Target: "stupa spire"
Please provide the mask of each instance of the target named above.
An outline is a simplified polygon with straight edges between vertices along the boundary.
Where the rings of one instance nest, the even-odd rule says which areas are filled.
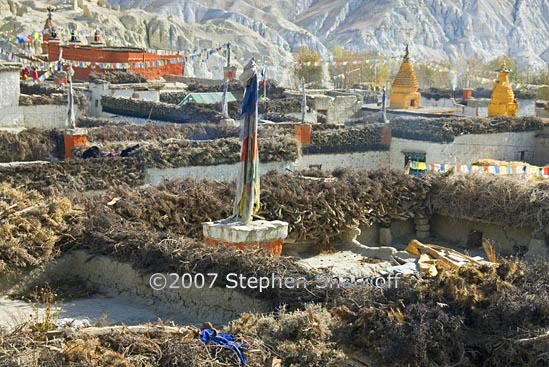
[[[400,109],[419,108],[420,106],[421,95],[418,91],[419,85],[413,66],[410,60],[409,44],[406,44],[405,53],[401,66],[393,82],[392,93],[390,96],[390,108]]]

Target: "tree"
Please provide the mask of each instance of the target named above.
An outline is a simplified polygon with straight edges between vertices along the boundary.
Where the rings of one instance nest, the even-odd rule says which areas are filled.
[[[294,69],[294,74],[298,81],[302,78],[304,78],[306,84],[315,83],[321,84],[320,83],[322,80],[322,70],[321,57],[319,53],[315,50],[311,48],[307,47],[300,47],[295,51],[294,55],[294,59],[297,63]]]
[[[378,87],[385,84],[390,74],[388,64],[379,62],[380,57],[377,53],[365,52],[359,52],[351,51],[336,45],[333,49],[333,56],[336,63],[330,66],[329,70],[332,77],[338,77],[343,82],[341,86],[345,88],[354,87],[361,87],[368,83],[372,87]]]
[[[497,74],[497,70],[501,69],[501,67],[505,64],[506,68],[511,69],[509,76],[510,81],[517,82],[522,82],[522,78],[519,77],[519,75],[516,62],[509,56],[500,56],[486,63],[484,69],[484,73],[491,79],[495,79]]]

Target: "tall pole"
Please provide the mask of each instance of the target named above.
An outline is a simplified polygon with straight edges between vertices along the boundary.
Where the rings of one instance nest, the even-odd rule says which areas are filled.
[[[257,134],[258,102],[258,81],[257,68],[253,58],[245,66],[242,75],[240,75],[240,80],[242,84],[246,89],[242,105],[242,112],[244,119],[241,126],[241,150],[240,169],[237,184],[237,190],[233,208],[233,214],[231,218],[240,223],[245,224],[252,222],[253,216],[259,210],[260,198],[260,184]]]
[[[232,66],[230,65],[231,55],[231,45],[230,41],[227,45],[227,67],[228,67]]]
[[[303,92],[302,101],[302,118],[301,123],[303,124],[305,123],[306,107],[306,96],[305,83],[305,79],[303,78],[301,78],[302,92]]]
[[[228,106],[227,98],[228,90],[228,85],[229,83],[228,74],[230,66],[230,47],[230,43],[228,43],[227,46],[227,73],[224,73],[224,86],[222,100],[222,114],[225,119],[229,119]]]
[[[382,123],[386,123],[387,122],[386,115],[386,88],[384,85],[383,89],[382,100],[381,119],[380,119]]]
[[[263,73],[263,84],[264,82],[263,89],[263,97],[266,101],[267,97],[267,79],[266,70],[266,66],[264,66]]]
[[[74,73],[74,71],[72,67],[72,63],[70,63],[69,66],[67,74],[68,76],[68,103],[67,124],[71,129],[75,129],[76,127],[76,121],[74,111],[73,92],[72,81],[72,77]]]

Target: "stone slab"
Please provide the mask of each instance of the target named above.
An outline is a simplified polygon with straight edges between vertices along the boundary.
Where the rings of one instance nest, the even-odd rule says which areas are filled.
[[[272,221],[258,220],[248,224],[232,223],[226,223],[225,221],[207,222],[203,223],[203,233],[205,238],[209,238],[231,243],[252,243],[265,242],[284,239],[288,236],[288,223],[281,221]]]

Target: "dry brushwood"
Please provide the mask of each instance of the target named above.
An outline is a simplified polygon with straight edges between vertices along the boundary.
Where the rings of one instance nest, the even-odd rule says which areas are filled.
[[[357,127],[350,127],[342,129],[318,129],[313,128],[312,139],[312,144],[302,149],[305,154],[324,154],[344,152],[365,151],[384,150],[388,150],[389,146],[382,141],[382,125],[378,124],[370,124]]]
[[[107,82],[108,83],[116,84],[139,83],[146,83],[147,79],[138,73],[117,71],[100,72],[99,74],[98,72],[91,73],[89,78],[91,83],[98,83],[98,84]]]
[[[423,204],[429,189],[428,185],[421,179],[395,171],[382,169],[373,171],[350,171],[340,172],[340,179],[331,181],[320,181],[306,180],[297,176],[270,172],[262,177],[261,190],[262,190],[260,216],[273,220],[277,219],[287,221],[290,225],[291,237],[298,240],[316,241],[318,250],[328,246],[337,235],[349,225],[365,225],[387,222],[393,219],[404,219],[411,218],[418,212],[423,210]],[[116,205],[108,208],[109,212],[123,220],[128,220],[152,228],[174,234],[195,238],[200,236],[202,222],[229,217],[234,193],[234,183],[185,179],[168,182],[157,187],[138,188],[120,187],[113,190],[104,195],[101,201],[105,203],[116,197],[122,198]]]
[[[143,164],[134,158],[110,158],[106,159],[93,159],[81,161],[66,161],[48,164],[21,165],[9,167],[0,167],[0,183],[5,183],[28,189],[34,189],[42,192],[46,192],[53,188],[62,191],[73,191],[82,192],[94,190],[103,190],[116,185],[125,183],[134,186],[138,186],[144,184],[145,169]]]
[[[339,301],[339,306],[331,310],[332,314],[338,317],[338,325],[335,329],[336,340],[341,344],[368,351],[375,365],[388,366],[401,366],[404,360],[409,366],[441,365],[470,366],[474,365],[493,366],[509,365],[534,366],[547,365],[549,358],[543,350],[532,348],[519,342],[527,337],[537,337],[549,324],[549,291],[547,287],[549,262],[545,260],[529,267],[516,261],[504,261],[496,266],[467,266],[454,270],[442,272],[439,277],[432,279],[422,279],[418,283],[406,280],[397,287],[382,292],[349,290]]]
[[[168,327],[161,325],[139,326],[139,328],[150,328],[152,332],[142,333],[134,332],[135,327],[122,327],[121,332],[105,333],[98,335],[86,335],[85,331],[68,333],[65,338],[61,333],[54,339],[46,341],[44,333],[31,332],[25,327],[0,337],[0,367],[30,367],[40,365],[51,367],[101,366],[117,366],[121,367],[144,366],[157,366],[166,367],[175,366],[198,367],[224,366],[231,367],[239,365],[238,357],[232,349],[210,344],[206,345],[200,342],[196,329],[187,327],[177,329],[190,332],[174,333],[167,333],[160,331]],[[259,338],[242,337],[237,336],[237,342],[246,345],[245,353],[250,367],[264,367],[264,361],[272,355],[269,349]]]
[[[530,182],[515,180],[499,176],[480,174],[456,174],[447,176],[435,175],[427,177],[432,186],[430,195],[427,200],[427,206],[431,212],[458,218],[477,220],[515,227],[524,227],[548,231],[549,225],[549,182]]]
[[[27,190],[19,190],[4,184],[0,184],[0,275],[16,270],[30,268],[45,263],[54,257],[59,251],[57,245],[63,236],[70,235],[72,230],[71,226],[79,222],[81,218],[81,212],[73,206],[69,199],[62,197],[51,197],[47,198],[35,191]]]
[[[0,131],[0,163],[7,162],[49,160],[62,158],[64,153],[63,142],[63,132],[59,130],[26,129],[18,133],[14,133],[5,131]]]
[[[541,119],[536,117],[515,117],[499,116],[497,117],[485,117],[481,118],[465,117],[431,118],[397,118],[391,121],[390,125],[392,129],[392,133],[393,137],[415,140],[439,142],[452,142],[456,136],[471,134],[482,134],[531,131],[543,129],[543,123]]]
[[[148,168],[174,168],[192,166],[202,166],[239,163],[240,159],[241,144],[238,138],[220,138],[220,139],[200,141],[172,139],[140,143],[140,149],[136,157]],[[259,158],[261,162],[286,161],[296,161],[298,154],[298,144],[296,139],[289,135],[259,139]],[[106,151],[120,151],[128,146],[128,142],[114,142],[103,144],[102,148]]]
[[[103,126],[88,129],[88,138],[90,142],[95,143],[138,141],[160,141],[168,139],[210,140],[215,139],[239,136],[239,127],[210,124],[124,124],[126,125]]]

